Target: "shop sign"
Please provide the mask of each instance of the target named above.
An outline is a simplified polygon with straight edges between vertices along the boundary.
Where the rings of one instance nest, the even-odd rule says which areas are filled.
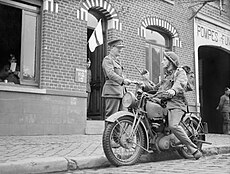
[[[87,70],[85,69],[76,68],[75,71],[75,82],[87,83],[86,82],[87,74]]]
[[[230,31],[221,29],[223,31],[218,31],[217,29],[213,29],[210,27],[204,25],[198,24],[196,24],[196,33],[197,41],[200,41],[199,45],[211,45],[220,46],[225,48],[229,50],[230,50]]]

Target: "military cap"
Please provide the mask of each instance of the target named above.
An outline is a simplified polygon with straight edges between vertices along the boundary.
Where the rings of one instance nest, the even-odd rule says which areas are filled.
[[[225,91],[229,91],[230,90],[229,87],[225,87]]]
[[[123,44],[123,40],[119,39],[115,39],[117,40],[113,40],[109,42],[108,43],[109,46],[112,47],[124,48],[125,46]]]
[[[171,62],[172,62],[174,66],[178,67],[179,65],[179,58],[175,53],[171,51],[166,51],[168,52],[164,52],[164,56]]]

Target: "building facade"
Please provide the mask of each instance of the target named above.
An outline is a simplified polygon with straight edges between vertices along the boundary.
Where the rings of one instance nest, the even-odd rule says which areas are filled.
[[[216,110],[217,104],[218,106],[220,96],[224,94],[224,88],[230,86],[230,24],[230,20],[229,9],[230,11],[229,1],[222,1],[224,6],[226,7],[224,12],[220,11],[219,6],[220,1],[217,1],[204,6],[194,19],[194,45],[196,77],[196,89],[196,93],[197,99],[196,103],[198,103],[200,107],[200,111],[202,116],[204,120],[208,123],[210,132],[218,133],[222,133],[223,118],[222,118],[220,113]]]
[[[0,0],[0,34],[2,39],[1,46],[2,57],[0,61],[1,68],[8,63],[9,55],[14,55],[17,61],[19,83],[15,83],[11,78],[6,81],[3,77],[0,81],[0,135],[38,135],[61,134],[85,134],[89,130],[97,130],[92,123],[96,121],[103,122],[104,116],[104,101],[101,97],[101,91],[105,80],[103,74],[101,66],[102,61],[109,51],[107,44],[110,40],[120,38],[124,40],[125,47],[120,58],[126,75],[130,79],[137,80],[141,78],[135,66],[139,69],[147,68],[150,72],[151,79],[156,83],[162,78],[163,74],[160,64],[164,50],[174,50],[180,57],[181,65],[188,65],[196,73],[196,89],[188,94],[189,105],[194,107],[197,111],[208,115],[207,110],[209,106],[201,103],[212,98],[204,93],[214,79],[204,80],[213,69],[205,70],[206,64],[212,68],[212,64],[206,62],[205,57],[210,54],[212,61],[216,60],[211,52],[214,45],[214,53],[225,59],[218,62],[219,66],[225,65],[224,70],[220,72],[218,77],[222,77],[222,73],[227,73],[225,83],[221,80],[222,85],[211,90],[217,90],[219,95],[222,91],[222,86],[228,85],[229,69],[229,19],[224,12],[220,15],[217,6],[213,4],[208,4],[192,19],[197,7],[189,8],[190,4],[172,0],[74,0]],[[94,52],[89,51],[88,41],[100,19],[102,22],[103,44],[97,47]],[[89,108],[87,108],[87,95],[86,91],[87,73],[86,67],[87,59],[91,59],[91,92]],[[223,34],[221,43],[221,35],[215,43],[216,33]],[[214,16],[207,12],[214,9],[216,13]],[[127,90],[134,90],[135,86],[130,86]],[[211,33],[208,39],[204,33]],[[210,120],[209,116],[205,116],[205,120]],[[219,131],[212,127],[212,131]],[[211,120],[215,120],[214,115]]]

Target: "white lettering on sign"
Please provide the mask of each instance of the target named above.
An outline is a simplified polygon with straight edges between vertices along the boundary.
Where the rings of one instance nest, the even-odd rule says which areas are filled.
[[[86,83],[87,73],[86,69],[82,69],[76,68],[75,71],[75,82],[79,82]]]
[[[197,25],[197,37],[198,37],[209,40],[209,41],[218,43],[219,44],[226,47],[226,46],[229,47],[230,45],[230,36],[225,34],[209,28],[199,25]]]
[[[222,44],[224,44],[228,46],[230,45],[230,37],[223,34],[222,33],[221,40]]]

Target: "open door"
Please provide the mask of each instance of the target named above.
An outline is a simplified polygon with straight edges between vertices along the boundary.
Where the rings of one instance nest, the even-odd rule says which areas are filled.
[[[90,120],[104,120],[104,100],[101,96],[101,92],[103,87],[104,81],[104,77],[102,69],[102,61],[106,54],[106,29],[107,23],[106,19],[104,19],[99,15],[93,11],[89,11],[88,25],[87,28],[87,39],[88,41],[93,32],[100,18],[102,20],[103,40],[103,44],[97,47],[96,48],[94,52],[89,51],[89,46],[87,46],[87,56],[91,61],[91,71],[92,77],[90,87],[91,85],[91,92],[89,106],[87,110],[87,119]]]
[[[201,115],[204,121],[208,122],[209,133],[222,133],[223,119],[219,111],[215,110],[218,105],[220,97],[224,94],[224,88],[230,85],[230,52],[221,49],[216,47],[206,46],[202,46],[198,48],[199,64],[199,85],[200,95],[201,111]]]

